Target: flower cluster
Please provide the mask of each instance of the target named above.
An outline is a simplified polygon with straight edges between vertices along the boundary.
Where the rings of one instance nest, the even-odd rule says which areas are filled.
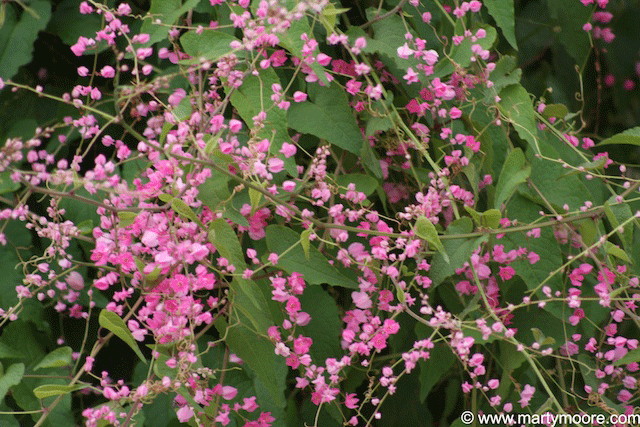
[[[392,10],[364,10],[360,27],[346,27],[353,14],[327,1],[214,1],[174,16],[143,14],[124,2],[114,9],[90,0],[80,3],[80,14],[100,16],[103,28],[79,38],[70,50],[77,58],[96,53],[94,69],[78,66],[79,83],[59,97],[7,79],[1,85],[55,99],[66,107],[60,123],[37,129],[32,139],[9,138],[0,151],[0,177],[15,199],[2,197],[0,244],[9,245],[8,224],[19,222],[35,243],[25,258],[18,247],[24,277],[11,306],[0,308],[0,325],[17,323],[33,297],[60,315],[99,325],[99,332],[73,349],[75,364],[64,388],[32,390],[37,398],[77,392],[94,396],[78,413],[86,426],[131,425],[170,399],[177,421],[199,425],[263,427],[296,415],[315,426],[324,414],[342,425],[371,425],[383,419],[392,400],[416,398],[403,380],[419,371],[422,401],[441,384],[455,384],[456,400],[501,413],[520,408],[566,410],[570,398],[580,412],[594,406],[625,413],[638,397],[637,314],[638,287],[634,204],[639,182],[604,152],[574,124],[557,104],[535,104],[518,80],[514,57],[496,55],[497,30],[483,23],[484,6],[479,0],[440,5],[438,13],[417,1],[400,1]],[[120,379],[96,368],[115,340],[121,340],[141,362]],[[607,1],[581,1],[594,9],[592,23],[608,24]],[[595,40],[614,41],[612,30],[587,23],[584,28]],[[61,367],[46,356],[34,369]],[[58,404],[57,400],[41,410],[42,423]],[[114,62],[101,63],[103,49],[112,51]]]

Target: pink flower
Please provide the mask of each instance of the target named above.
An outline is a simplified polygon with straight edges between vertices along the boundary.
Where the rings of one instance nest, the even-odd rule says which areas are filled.
[[[361,309],[367,309],[372,307],[372,302],[369,296],[366,292],[362,291],[360,292],[352,292],[351,296],[353,301],[356,306],[357,307]]]
[[[242,409],[243,409],[248,412],[254,412],[257,408],[258,410],[258,406],[256,402],[256,398],[257,397],[253,396],[248,398],[243,398],[243,402]]]
[[[93,88],[90,93],[90,97],[95,100],[100,100],[102,96],[102,95],[99,89],[97,88]]]
[[[282,159],[278,158],[272,158],[268,159],[267,164],[268,168],[271,173],[277,173],[281,172],[284,168],[284,163]]]
[[[222,395],[223,399],[227,400],[231,400],[232,399],[237,395],[238,391],[235,387],[229,386],[223,386],[222,389]]]
[[[614,74],[607,74],[604,79],[605,85],[609,87],[613,86],[615,82],[615,77],[612,75]]]
[[[101,69],[100,73],[102,76],[103,77],[108,78],[112,78],[115,76],[115,72],[114,68],[108,65]]]
[[[89,73],[89,72],[88,68],[84,66],[80,66],[77,70],[79,76],[82,77],[86,77]]]
[[[194,412],[192,408],[187,405],[186,405],[182,407],[176,412],[176,414],[180,422],[187,422],[194,416]]]
[[[286,142],[282,144],[282,147],[279,152],[283,154],[285,158],[289,158],[295,155],[297,151],[297,149],[296,145],[288,143],[286,143]]]
[[[535,387],[532,386],[528,384],[524,386],[524,390],[520,393],[520,397],[519,404],[520,402],[522,408],[528,405],[535,392]]]
[[[345,406],[350,409],[356,409],[359,401],[360,400],[356,397],[356,393],[350,393],[345,396]]]
[[[307,100],[307,94],[303,92],[299,91],[296,91],[293,96],[295,102],[303,102]]]
[[[85,371],[90,372],[93,368],[93,364],[95,360],[93,357],[88,356],[86,359],[85,364],[83,368]]]
[[[79,41],[77,43],[71,46],[71,49],[73,53],[77,56],[82,56],[82,55],[86,49],[86,45],[83,43]]]
[[[92,6],[90,5],[85,1],[82,1],[79,7],[80,14],[89,14],[93,12],[94,10]]]
[[[298,355],[306,354],[309,350],[313,342],[311,338],[300,335],[299,337],[294,340],[294,349],[295,353],[300,354]]]
[[[628,91],[630,91],[634,89],[635,87],[635,83],[634,81],[630,79],[626,79],[623,83],[623,88]]]
[[[372,338],[371,342],[374,348],[375,348],[380,351],[387,347],[386,337],[383,334],[379,333]]]
[[[76,271],[71,271],[73,272],[69,273],[66,279],[67,284],[73,289],[77,291],[83,290],[84,286],[84,280],[82,275]]]
[[[632,395],[632,393],[625,389],[622,389],[618,394],[617,398],[618,398],[619,401],[624,403],[631,399]]]
[[[397,48],[397,55],[402,59],[407,59],[410,57],[409,56],[413,55],[414,51],[408,47],[407,43],[406,43],[402,46]]]
[[[238,133],[242,128],[242,122],[238,120],[234,119],[231,119],[229,122],[229,128],[232,133]]]
[[[506,281],[510,279],[515,275],[515,271],[512,267],[508,266],[506,267],[499,267],[499,275],[503,281]]]
[[[297,297],[291,296],[290,296],[287,301],[286,306],[286,311],[291,315],[293,315],[299,311],[300,311],[301,307],[300,303]]]

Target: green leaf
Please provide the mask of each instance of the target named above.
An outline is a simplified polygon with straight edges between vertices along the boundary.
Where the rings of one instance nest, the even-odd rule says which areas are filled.
[[[603,169],[608,159],[606,157],[602,157],[594,161],[586,162],[579,165],[577,170],[571,170],[563,175],[566,176],[577,175],[584,171],[591,171],[599,169]]]
[[[309,100],[305,102],[292,104],[288,111],[287,119],[290,127],[299,132],[314,135],[359,156],[363,143],[363,137],[354,117],[352,109],[349,105],[347,97],[343,90],[336,84],[329,87],[322,87],[314,85],[309,88]]]
[[[118,214],[119,219],[119,223],[118,225],[123,228],[127,227],[133,223],[138,215],[138,213],[136,212],[124,211],[119,211]]]
[[[348,12],[351,8],[336,8],[333,3],[329,3],[322,11],[320,18],[321,23],[325,28],[328,35],[334,32],[336,20],[337,15]]]
[[[216,61],[225,55],[234,52],[229,43],[237,40],[234,36],[224,32],[219,31],[205,30],[199,35],[194,29],[185,33],[180,37],[180,41],[186,53],[197,61],[203,58],[210,61]]]
[[[587,218],[582,220],[577,221],[574,223],[577,227],[583,241],[588,247],[596,243],[596,241],[600,236],[599,230],[596,222],[591,218]]]
[[[510,152],[505,161],[496,187],[496,191],[494,201],[494,207],[499,210],[503,203],[507,201],[512,195],[520,184],[524,183],[531,173],[531,167],[526,164],[525,156],[520,148],[516,148]]]
[[[251,206],[253,211],[257,209],[261,202],[263,196],[261,192],[258,191],[253,188],[249,188],[248,191]]]
[[[251,322],[256,331],[262,333],[266,333],[267,328],[273,324],[270,314],[267,301],[260,289],[254,282],[237,277],[231,282],[230,287],[233,293],[233,303],[235,308],[242,313],[247,320]],[[223,219],[218,219],[209,223],[209,240],[216,248],[220,255],[227,259],[229,263],[235,266],[237,271],[241,272],[246,269],[246,265],[242,249],[237,235],[231,226]]]
[[[36,387],[33,391],[34,395],[39,399],[43,399],[49,397],[67,394],[79,390],[86,388],[87,386],[83,384],[65,385],[51,384],[47,384]]]
[[[591,49],[591,43],[589,34],[583,30],[583,25],[589,21],[592,10],[586,7],[575,7],[569,2],[564,1],[548,0],[547,3],[551,16],[555,19],[554,33],[558,34],[560,42],[565,48],[567,52],[575,61],[580,67],[586,61]]]
[[[147,424],[142,424],[141,426],[147,425],[157,427],[179,426],[180,424],[177,419],[176,412],[172,406],[173,404],[173,396],[166,393],[158,395],[151,403],[143,405],[143,409]]]
[[[436,249],[442,256],[447,263],[449,263],[449,258],[442,243],[439,238],[438,233],[435,227],[431,221],[423,215],[420,215],[416,221],[414,228],[414,232],[417,236],[426,241]]]
[[[34,421],[38,421],[42,417],[41,408],[50,406],[54,400],[59,399],[56,405],[52,407],[47,419],[41,424],[43,427],[74,426],[74,419],[71,409],[71,395],[64,395],[51,397],[40,400],[34,395],[33,390],[41,385],[48,384],[53,384],[68,385],[69,379],[64,377],[69,375],[68,369],[58,368],[45,377],[24,376],[19,384],[11,390],[12,397],[16,402],[20,408],[29,411],[36,411],[32,415]],[[27,346],[31,346],[27,342],[31,340],[24,329],[21,337]],[[36,359],[39,360],[45,354],[42,354]],[[46,336],[43,336],[45,342],[47,341]],[[20,348],[27,353],[26,349]],[[33,359],[33,357],[28,357],[28,359]],[[32,364],[24,362],[28,365]]]
[[[300,236],[300,243],[302,247],[305,254],[305,258],[307,259],[307,262],[310,258],[310,235],[314,231],[310,228],[303,231]]]
[[[20,427],[20,424],[13,414],[9,414],[13,410],[5,404],[1,402],[0,407],[0,424],[4,427]],[[6,7],[6,3],[0,6],[0,8]]]
[[[160,276],[162,270],[160,267],[156,267],[149,273],[145,273],[144,270],[146,265],[144,261],[140,258],[134,255],[134,261],[139,272],[144,278],[145,285],[152,288],[157,284],[156,282]]]
[[[558,163],[535,157],[532,152],[527,152],[528,158],[531,168],[531,181],[540,193],[544,195],[546,202],[541,199],[537,192],[525,187],[520,188],[520,192],[527,197],[535,201],[542,206],[545,206],[547,202],[551,203],[557,211],[564,211],[563,205],[568,205],[570,210],[575,210],[583,206],[586,200],[590,200],[597,204],[605,203],[591,193],[590,189],[596,187],[599,181],[595,180],[587,186],[579,176],[575,175],[566,175],[566,169]],[[542,154],[551,158],[560,158],[559,154],[553,148],[546,145],[546,142],[541,141]]]
[[[513,371],[520,368],[520,366],[527,360],[523,352],[517,351],[517,347],[506,341],[499,341],[498,346],[500,351],[499,356],[499,362],[502,369],[502,374],[499,387],[496,394],[506,396],[513,383],[508,379],[513,378]]]
[[[306,326],[302,327],[303,335],[310,337],[313,341],[310,351],[313,360],[323,361],[332,357],[340,359],[341,355],[341,349],[340,345],[341,337],[341,318],[334,298],[321,287],[316,286],[306,288],[303,294],[298,297],[300,301],[302,310],[310,315],[311,320]]]
[[[369,118],[366,122],[366,127],[365,133],[367,137],[374,135],[376,132],[381,131],[383,132],[392,129],[394,125],[390,117],[386,115],[382,117],[373,116]]]
[[[237,210],[233,208],[228,204],[223,214],[223,218],[230,220],[231,222],[241,226],[248,227],[250,226],[249,221]]]
[[[162,351],[167,349],[161,347],[158,345],[149,345],[147,346],[159,352],[159,356],[155,360],[153,364],[153,373],[158,377],[162,378],[166,376],[172,379],[175,378],[176,374],[178,371],[178,367],[171,368],[165,363],[170,359],[169,355],[163,353]]]
[[[238,212],[228,200],[232,197],[228,186],[230,178],[227,175],[213,171],[211,177],[198,187],[198,199],[200,200],[214,212],[223,212],[223,217],[228,219],[237,224],[242,226],[249,227],[248,220]]]
[[[371,27],[373,30],[373,37],[367,37],[367,44],[363,51],[364,53],[381,55],[388,65],[394,65],[395,70],[391,70],[397,72],[406,71],[408,67],[412,67],[416,70],[417,60],[411,57],[407,59],[400,58],[397,54],[397,49],[406,43],[405,34],[406,32],[403,19],[398,14],[394,14],[374,23]],[[367,8],[367,20],[372,20],[377,16],[385,14],[388,10],[373,8]],[[366,35],[353,30],[349,31],[350,38],[355,38]]]
[[[228,210],[231,206],[223,206],[223,204],[231,195],[228,185],[229,181],[229,176],[213,171],[211,177],[198,187],[198,199],[200,200],[213,211],[215,212],[222,208],[226,207]]]
[[[192,106],[190,97],[186,96],[171,110],[171,112],[178,122],[181,122],[188,119],[191,115],[193,111],[193,106]],[[170,123],[165,123],[165,127],[163,127],[163,136],[162,134],[163,142],[166,136],[171,128],[172,127]],[[166,134],[164,132],[166,129]]]
[[[213,244],[220,255],[228,260],[231,265],[235,266],[237,271],[242,271],[246,269],[246,265],[244,255],[236,233],[232,227],[223,219],[217,219],[209,223],[209,241]]]
[[[67,219],[72,221],[77,224],[84,222],[82,221],[91,220],[92,222],[92,227],[100,223],[100,216],[96,213],[96,207],[84,201],[70,198],[62,198],[58,205],[67,211],[63,216]],[[99,195],[97,194],[92,195],[83,187],[74,190],[75,195],[94,200],[99,201]]]
[[[12,245],[21,246],[25,247],[30,245],[31,238],[29,236],[29,232],[24,225],[17,222],[9,222],[6,228],[5,232],[7,240],[11,245],[0,246],[0,269],[2,272],[2,280],[0,280],[0,307],[7,308],[19,303],[15,290],[15,286],[23,284],[24,275],[21,270],[16,269],[16,265],[20,264],[25,255],[27,259],[31,256],[31,252],[23,252],[19,254]],[[19,344],[20,352],[24,353],[23,343],[18,340],[13,341],[4,341],[12,345]]]
[[[379,184],[378,180],[368,175],[355,173],[357,174],[353,174],[339,175],[336,180],[337,184],[341,187],[340,191],[341,195],[346,193],[346,189],[350,183],[355,184],[356,191],[362,192],[369,196],[378,188]]]
[[[272,67],[260,72],[259,76],[250,75],[244,78],[242,85],[231,93],[231,102],[244,122],[248,124],[253,124],[253,117],[262,111],[268,111],[265,126],[258,132],[257,137],[263,139],[271,140],[270,153],[281,157],[285,164],[285,169],[291,174],[297,177],[297,170],[293,158],[285,158],[279,152],[283,143],[290,141],[287,125],[287,113],[279,108],[269,108],[274,104],[270,98],[273,84],[282,83]],[[291,108],[299,104],[294,103]]]
[[[6,344],[2,342],[0,342],[0,359],[7,358],[21,358],[25,356],[20,352],[14,349]]]
[[[205,228],[204,224],[203,224],[195,213],[188,204],[181,199],[176,197],[171,200],[171,206],[173,210],[181,216],[190,220],[198,224],[201,228]]]
[[[501,212],[497,209],[490,209],[482,213],[481,218],[481,225],[486,228],[495,229],[499,228],[502,217]]]
[[[610,145],[633,145],[640,146],[640,127],[633,127],[635,128],[628,129],[623,132],[619,133],[600,142],[597,146]]]
[[[20,67],[29,63],[32,59],[33,45],[37,38],[39,32],[45,29],[51,16],[51,2],[44,0],[34,0],[28,3],[30,8],[37,14],[37,17],[22,9],[19,18],[16,9],[18,6],[7,8],[7,12],[4,25],[0,29],[0,77],[7,79],[12,78],[18,71]]]
[[[619,204],[615,202],[615,198],[613,197],[603,205],[605,213],[612,227],[620,238],[626,251],[632,251],[633,247],[633,239],[634,229],[633,224],[627,224],[622,232],[617,231],[617,230],[621,223],[625,222],[633,216],[631,209],[628,204]]]
[[[140,33],[149,33],[150,39],[146,46],[149,46],[167,38],[170,29],[180,16],[192,9],[198,4],[200,0],[186,0],[184,4],[179,0],[151,0],[151,5],[148,14],[148,18],[145,19],[140,29]],[[157,19],[161,21],[161,24],[156,24]]]
[[[429,351],[430,355],[428,361],[419,361],[420,371],[419,377],[420,381],[420,390],[419,395],[420,401],[424,403],[433,387],[441,381],[444,375],[446,375],[456,360],[450,348],[444,345],[438,345]]]
[[[200,412],[203,409],[201,405],[197,403],[193,397],[190,393],[186,386],[182,385],[176,390],[178,395],[179,395],[185,399],[189,405],[193,407],[195,410]]]
[[[136,354],[144,363],[148,363],[140,350],[132,334],[120,316],[113,312],[103,309],[99,315],[99,322],[100,326],[108,330],[125,342]]]
[[[295,249],[289,250],[300,242],[300,235],[290,228],[278,225],[271,225],[266,228],[266,239],[268,250],[279,254],[279,258],[277,266],[290,273],[297,272],[303,274],[304,280],[311,284],[321,284],[326,283],[330,285],[358,289],[357,283],[348,278],[331,265],[323,254],[314,246],[310,244],[309,253],[309,260],[305,257],[304,253]]]
[[[373,149],[369,143],[363,143],[360,154],[360,160],[363,165],[378,179],[383,179],[383,173],[380,164],[380,162],[375,153]]]
[[[446,261],[439,251],[433,258],[430,274],[434,286],[439,285],[446,278],[454,274],[456,269],[460,268],[464,263],[469,261],[470,257],[476,249],[488,239],[489,235],[484,235],[479,237],[466,239],[462,238],[442,239],[445,251],[449,256],[450,262]],[[452,222],[444,233],[448,236],[454,236],[458,234],[470,233],[474,230],[472,220],[468,217],[464,217]]]
[[[496,62],[496,66],[490,75],[490,79],[493,83],[493,87],[487,90],[487,101],[493,103],[495,95],[495,93],[499,93],[505,87],[519,83],[522,75],[522,70],[517,65],[517,59],[513,56],[504,56]]]
[[[537,254],[541,258],[535,264],[531,264],[528,259],[515,260],[511,265],[516,271],[518,276],[522,279],[529,290],[537,289],[542,299],[543,295],[539,285],[544,281],[553,290],[562,289],[562,279],[560,273],[549,277],[551,272],[559,270],[563,262],[563,256],[559,245],[555,238],[552,230],[548,228],[542,228],[540,238],[529,238],[523,233],[510,233],[504,238],[513,243],[511,248],[524,247]],[[517,194],[507,203],[506,214],[511,220],[517,219],[519,223],[531,223],[539,218],[539,206],[518,194]],[[545,310],[550,311],[555,316],[560,315],[554,309],[554,304],[546,304]]]
[[[306,17],[301,19],[290,21],[290,27],[284,32],[279,35],[280,45],[286,49],[290,54],[303,60],[304,56],[302,50],[304,46],[305,42],[300,36],[304,34],[310,34],[313,32]],[[325,85],[331,85],[327,78],[325,68],[316,61],[314,61],[310,66],[313,71],[321,82]],[[335,21],[335,14],[332,19]]]
[[[504,36],[512,47],[518,51],[518,48],[515,33],[515,19],[514,0],[484,0],[484,4],[487,8],[490,15],[495,19],[496,23],[502,31]]]
[[[477,43],[472,43],[470,38],[466,37],[460,44],[452,47],[451,52],[448,56],[451,60],[443,60],[436,64],[432,78],[439,77],[443,77],[452,73],[458,68],[467,68],[471,63],[473,54],[471,49],[473,44],[478,44],[484,49],[491,49],[497,37],[497,33],[496,29],[490,26],[480,26],[486,30],[486,37],[477,41]],[[465,30],[462,26],[462,24],[458,24],[456,31],[459,35]],[[474,33],[479,28],[475,28]]]
[[[472,208],[466,205],[465,204],[464,208],[471,216],[471,217],[476,225],[480,226],[481,224],[482,219],[482,215],[478,212]]]
[[[10,169],[0,173],[0,194],[2,194],[17,191],[20,187],[20,183],[12,181],[11,177],[12,173]]]
[[[284,359],[274,353],[273,344],[264,336],[258,335],[242,323],[242,315],[238,322],[228,326],[222,318],[216,321],[215,325],[221,335],[226,337],[225,342],[233,352],[245,362],[255,374],[254,383],[258,377],[261,385],[266,388],[272,401],[277,407],[284,408],[286,401],[284,396],[286,373],[287,369],[281,369],[284,365]]]
[[[0,401],[2,401],[11,387],[18,385],[21,381],[23,377],[25,371],[25,367],[23,363],[17,363],[9,366],[5,373],[0,378]]]
[[[511,327],[518,328],[519,334],[517,339],[531,342],[535,329],[545,332],[537,337],[541,340],[539,344],[556,348],[566,341],[566,334],[572,334],[576,329],[566,321],[567,312],[566,305],[562,308],[562,304],[557,304],[553,302],[549,302],[543,309],[536,307],[514,313],[513,322]],[[564,307],[564,317],[559,316],[563,311]],[[555,309],[549,309],[549,306],[555,306]]]
[[[542,113],[543,117],[548,119],[554,117],[559,119],[563,119],[569,114],[569,110],[565,105],[561,104],[548,104]]]
[[[501,100],[499,103],[500,112],[506,117],[521,138],[526,141],[539,152],[537,140],[537,123],[535,118],[535,114],[528,91],[521,84],[516,84],[505,87],[500,93]]]
[[[396,283],[394,283],[394,285],[396,293],[396,297],[400,303],[404,305],[406,302],[406,295],[404,290],[400,288],[400,286]]]
[[[462,173],[466,176],[468,180],[472,190],[475,196],[477,197],[480,177],[480,174],[476,167],[475,163],[469,163],[461,169]]]
[[[72,361],[72,351],[71,347],[65,346],[54,350],[43,358],[33,369],[33,371],[44,368],[53,368],[67,366],[71,365]]]
[[[610,255],[614,256],[628,263],[631,263],[631,260],[625,252],[625,251],[616,245],[606,240],[605,245],[605,252]]]
[[[65,0],[57,4],[47,27],[46,31],[56,35],[68,46],[75,44],[80,36],[90,37],[101,24],[101,19],[100,15],[94,14],[84,15],[80,13],[77,0]],[[100,51],[108,48],[108,43],[99,43]]]
[[[626,355],[619,359],[613,362],[614,367],[615,366],[619,366],[628,364],[636,362],[640,362],[640,349],[636,349],[628,352]]]

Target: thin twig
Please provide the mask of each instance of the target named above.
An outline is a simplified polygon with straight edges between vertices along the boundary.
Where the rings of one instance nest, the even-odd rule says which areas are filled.
[[[394,14],[401,10],[404,5],[407,1],[408,0],[401,0],[394,8],[387,12],[381,15],[379,15],[371,19],[371,20],[360,26],[360,28],[365,28]]]

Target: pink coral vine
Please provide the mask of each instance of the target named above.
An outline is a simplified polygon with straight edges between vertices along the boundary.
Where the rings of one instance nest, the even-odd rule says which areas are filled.
[[[434,16],[417,1],[401,2],[390,12],[377,11],[357,30],[344,32],[330,19],[345,12],[327,1],[294,3],[291,9],[276,0],[211,2],[219,22],[199,22],[201,12],[159,24],[151,14],[143,18],[148,33],[131,33],[138,15],[124,2],[114,10],[95,2],[81,2],[81,15],[100,14],[105,28],[79,38],[70,51],[79,58],[105,46],[116,54],[114,63],[76,69],[83,83],[56,99],[74,111],[58,125],[39,128],[31,139],[9,138],[0,152],[0,171],[19,197],[3,199],[2,222],[20,221],[38,242],[38,251],[21,260],[24,277],[16,289],[16,303],[1,309],[2,325],[19,320],[34,297],[64,316],[98,322],[104,334],[74,350],[75,365],[66,390],[93,393],[104,403],[78,411],[86,426],[127,425],[163,395],[170,396],[177,421],[201,425],[271,426],[297,400],[310,403],[317,419],[325,405],[346,425],[369,425],[385,416],[385,401],[403,393],[403,377],[416,374],[446,379],[455,364],[459,399],[501,414],[529,406],[534,413],[548,400],[559,413],[568,395],[581,411],[588,403],[621,409],[637,398],[637,340],[628,333],[634,327],[638,282],[629,252],[637,219],[626,200],[640,183],[623,175],[607,175],[615,161],[606,152],[592,153],[593,139],[579,136],[570,124],[549,119],[543,102],[536,111],[518,81],[505,84],[493,47],[495,29],[475,24],[484,5],[477,0],[443,7],[439,19],[452,21],[457,32],[441,46],[404,21],[413,13],[429,29]],[[115,372],[96,372],[97,361],[114,335],[150,365],[139,379],[110,378]],[[388,21],[400,25],[390,49],[381,42]],[[583,162],[563,159],[547,141],[551,137]],[[591,201],[574,195],[595,179],[600,184]],[[558,391],[550,387],[578,374],[581,387]],[[595,38],[613,41],[613,33],[597,26],[589,29]],[[591,16],[594,23],[608,24],[612,14],[601,9]],[[580,189],[560,194],[555,188],[563,178]],[[518,108],[529,113],[534,127],[519,123]],[[78,204],[91,207],[87,222],[77,216]],[[17,82],[0,80],[0,87],[30,90]],[[516,371],[527,363],[536,375],[522,376]],[[563,326],[547,332],[540,327],[554,322]],[[55,406],[42,409],[43,421]]]

